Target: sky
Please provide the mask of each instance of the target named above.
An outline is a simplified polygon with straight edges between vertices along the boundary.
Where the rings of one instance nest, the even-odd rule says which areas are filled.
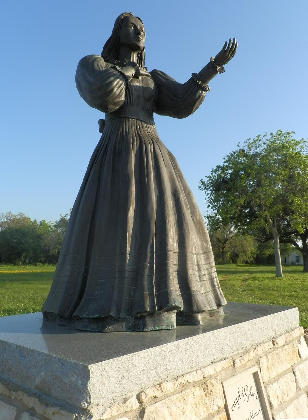
[[[76,90],[74,78],[77,64],[82,57],[89,54],[99,54],[112,29],[115,18],[124,11],[129,11],[142,18],[146,29],[146,64],[149,70],[160,69],[182,83],[208,63],[211,56],[215,56],[229,37],[237,37],[239,45],[235,58],[226,66],[226,73],[217,76],[210,83],[211,89],[202,105],[193,115],[181,120],[160,116],[155,117],[158,132],[163,142],[176,157],[187,181],[195,195],[202,214],[206,212],[204,195],[198,188],[200,179],[208,175],[239,142],[251,137],[278,129],[295,131],[298,138],[308,138],[307,116],[308,104],[308,29],[308,0],[302,0],[201,0],[184,1],[180,0],[131,1],[75,0],[2,0],[0,8],[1,67],[0,80],[1,103],[0,122],[0,212],[24,213],[33,219],[53,221],[69,211],[72,207],[91,155],[100,137],[97,121],[105,115],[85,104]]]

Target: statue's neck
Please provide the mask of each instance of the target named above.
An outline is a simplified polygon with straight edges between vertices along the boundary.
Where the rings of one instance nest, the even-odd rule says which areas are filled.
[[[132,50],[128,47],[124,45],[123,44],[120,48],[119,55],[119,60],[120,62],[129,63],[136,63],[137,65],[138,51],[134,51]]]

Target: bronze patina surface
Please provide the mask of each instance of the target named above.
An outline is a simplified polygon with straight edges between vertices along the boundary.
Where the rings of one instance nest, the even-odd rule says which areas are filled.
[[[224,71],[223,67],[234,57],[238,42],[231,38],[199,73],[193,73],[186,83],[180,84],[160,70],[148,71],[145,65],[145,29],[141,19],[129,13],[123,13],[116,19],[113,30],[100,55],[88,55],[79,62],[76,74],[77,89],[88,105],[106,113],[106,121],[100,120],[101,138],[93,154],[74,205],[51,290],[42,310],[46,320],[53,320],[64,324],[73,322],[75,328],[93,331],[146,331],[175,328],[177,324],[204,324],[212,316],[223,316],[222,308],[226,303],[218,281],[209,236],[200,212],[175,158],[158,137],[152,113],[185,119],[202,104],[209,89],[208,82],[216,75]]]

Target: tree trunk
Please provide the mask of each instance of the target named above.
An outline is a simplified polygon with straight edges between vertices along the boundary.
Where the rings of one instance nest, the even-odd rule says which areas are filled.
[[[303,233],[299,235],[301,239],[302,244],[302,248],[295,239],[289,238],[288,242],[292,244],[298,251],[300,251],[303,257],[303,272],[308,272],[308,230],[306,229],[307,230]]]
[[[303,247],[302,252],[301,250],[303,257],[303,265],[304,263],[303,270],[304,272],[308,272],[308,247],[306,246],[307,247]]]
[[[303,259],[304,265],[303,270],[304,272],[308,272],[308,253],[305,255],[303,255]]]
[[[222,264],[226,264],[227,260],[227,255],[226,248],[225,245],[222,249]]]
[[[280,278],[283,277],[281,260],[280,251],[280,246],[279,235],[276,227],[273,227],[272,229],[274,241],[275,260],[276,270],[276,277]]]

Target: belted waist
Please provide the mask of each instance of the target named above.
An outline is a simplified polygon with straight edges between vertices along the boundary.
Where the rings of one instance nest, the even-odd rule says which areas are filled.
[[[149,124],[154,125],[155,123],[154,124],[153,112],[149,110],[137,108],[135,105],[131,104],[125,104],[125,105],[118,109],[118,110],[111,113],[106,113],[106,121],[109,117],[110,119],[119,118],[131,118],[143,121]]]

